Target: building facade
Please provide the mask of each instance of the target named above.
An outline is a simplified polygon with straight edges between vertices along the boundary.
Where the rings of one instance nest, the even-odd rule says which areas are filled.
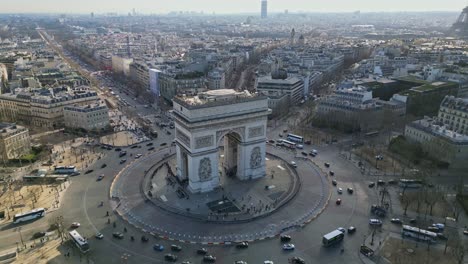
[[[444,124],[447,128],[456,132],[464,135],[468,135],[468,99],[461,98],[457,98],[453,96],[446,96],[442,102],[439,111],[438,116],[438,120]]]
[[[0,123],[0,155],[2,160],[4,161],[18,158],[25,154],[29,153],[31,149],[29,130],[27,128],[11,123]]]
[[[69,128],[78,128],[83,129],[88,131],[95,130],[99,130],[108,128],[110,124],[109,119],[109,115],[107,106],[101,102],[85,105],[80,105],[64,106],[64,118],[65,126]]]

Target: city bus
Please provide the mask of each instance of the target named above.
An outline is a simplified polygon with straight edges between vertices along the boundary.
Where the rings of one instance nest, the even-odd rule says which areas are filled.
[[[18,223],[32,220],[45,216],[46,212],[44,208],[37,208],[30,211],[23,213],[21,213],[14,215],[13,219],[13,223],[16,224]]]
[[[54,173],[59,174],[72,174],[76,172],[77,172],[76,167],[74,166],[56,166],[54,170]]]
[[[422,180],[412,179],[400,179],[399,184],[400,187],[405,188],[418,188],[422,187],[423,183],[423,181]]]
[[[76,230],[73,230],[69,232],[69,235],[71,240],[78,248],[82,253],[85,253],[89,251],[90,249],[89,245],[87,240],[80,235]]]
[[[339,230],[335,230],[323,236],[323,238],[322,242],[325,247],[327,247],[339,242],[343,240],[344,236],[344,233]]]
[[[296,147],[296,143],[286,140],[281,140],[280,142],[282,146],[289,147],[287,148],[295,149]]]
[[[419,240],[431,242],[435,242],[436,238],[437,238],[437,234],[433,232],[418,228],[419,227],[414,227],[407,225],[403,225],[402,228],[402,236],[409,236]]]
[[[288,140],[294,142],[299,143],[303,143],[304,141],[303,137],[296,135],[292,134],[288,134],[287,137]]]

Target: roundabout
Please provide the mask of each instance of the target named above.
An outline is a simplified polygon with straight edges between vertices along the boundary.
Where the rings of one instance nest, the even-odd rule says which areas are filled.
[[[157,237],[185,242],[207,244],[228,244],[232,242],[261,240],[274,237],[282,233],[302,227],[318,215],[328,203],[330,194],[327,176],[308,159],[295,159],[299,167],[295,168],[279,156],[294,160],[294,154],[280,149],[267,147],[265,159],[267,176],[259,179],[248,181],[242,181],[234,177],[230,177],[220,169],[220,185],[209,193],[191,193],[184,182],[179,181],[174,175],[175,161],[174,149],[168,148],[148,154],[134,161],[119,172],[112,182],[110,189],[111,205],[115,212],[130,224]],[[309,166],[299,166],[307,162]],[[224,159],[221,153],[220,160]]]

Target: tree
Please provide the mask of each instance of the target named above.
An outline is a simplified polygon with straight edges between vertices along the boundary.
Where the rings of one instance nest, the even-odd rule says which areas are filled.
[[[404,211],[404,215],[407,215],[407,210],[412,203],[414,202],[415,198],[413,194],[408,192],[404,192],[400,194],[400,198],[401,202],[403,205]]]
[[[65,238],[66,238],[66,227],[64,221],[63,216],[57,216],[57,217],[49,219],[50,229],[55,230],[57,231],[57,235],[61,238],[61,242],[63,243]]]

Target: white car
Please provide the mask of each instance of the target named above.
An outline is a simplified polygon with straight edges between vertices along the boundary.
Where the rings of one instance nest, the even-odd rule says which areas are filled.
[[[303,145],[299,144],[295,146],[297,147],[295,148],[299,149],[303,149],[305,147]]]
[[[94,236],[98,239],[103,239],[104,237],[105,236],[101,233],[98,233]]]
[[[136,154],[135,157],[135,159],[139,159],[142,155],[143,154]]]
[[[338,188],[337,190],[338,194],[342,194],[343,192],[342,188]]]
[[[295,249],[295,245],[293,244],[284,244],[283,246],[283,250],[293,250]]]
[[[274,264],[274,262],[269,260],[265,260],[264,263],[265,264]]]
[[[378,219],[370,219],[369,222],[370,225],[375,225],[379,226],[382,225],[382,221]]]
[[[295,161],[291,161],[290,164],[292,167],[297,167],[297,165]]]
[[[78,222],[73,222],[71,225],[72,228],[76,228],[80,227],[80,223]]]
[[[343,234],[347,232],[346,231],[345,228],[341,227],[340,227],[336,229],[340,231],[343,233]]]

